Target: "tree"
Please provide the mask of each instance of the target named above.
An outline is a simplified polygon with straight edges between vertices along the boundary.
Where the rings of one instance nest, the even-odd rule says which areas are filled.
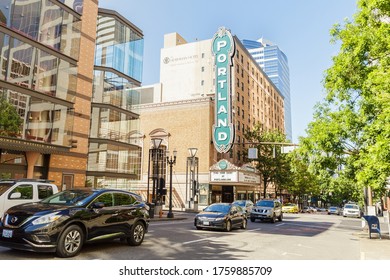
[[[302,199],[304,195],[312,195],[317,196],[320,190],[318,177],[309,172],[308,166],[300,157],[299,153],[295,152],[295,151],[288,155],[290,166],[290,178],[289,182],[286,186],[288,193],[292,195],[298,199],[298,204],[302,205]]]
[[[22,121],[15,107],[11,104],[9,102],[0,92],[0,113],[1,111],[0,118],[0,136],[3,136],[14,137],[18,135],[20,131],[20,127],[22,123]]]
[[[258,156],[256,160],[256,166],[260,173],[263,181],[263,197],[266,197],[268,187],[272,184],[275,186],[275,195],[277,196],[283,186],[290,178],[288,175],[290,167],[285,154],[282,154],[278,145],[273,145],[272,142],[278,143],[287,142],[284,134],[278,131],[263,131],[260,124],[256,124],[252,130],[246,132],[245,137],[249,142],[254,143],[253,146],[257,147],[258,151]]]
[[[336,24],[331,31],[332,42],[341,42],[340,51],[333,59],[333,65],[326,71],[324,83],[327,94],[324,101],[317,106],[313,121],[309,125],[307,132],[308,136],[301,139],[301,152],[309,166],[312,173],[320,176],[330,170],[338,176],[329,176],[331,186],[336,189],[340,182],[346,183],[351,188],[348,192],[353,198],[364,187],[374,188],[376,194],[383,194],[385,182],[390,173],[390,114],[390,2],[386,0],[359,0],[358,5],[359,9],[354,17],[354,21],[345,20],[344,25]]]

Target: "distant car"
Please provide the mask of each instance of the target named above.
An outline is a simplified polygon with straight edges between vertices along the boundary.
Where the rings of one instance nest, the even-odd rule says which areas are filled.
[[[328,215],[340,215],[341,211],[341,209],[339,207],[335,206],[330,206],[327,211],[328,213]]]
[[[241,207],[228,203],[214,203],[205,208],[204,210],[196,215],[194,219],[194,226],[198,229],[222,229],[228,232],[235,228],[239,228],[246,229],[247,225],[247,218],[245,213]]]
[[[254,205],[254,203],[250,200],[236,200],[231,204],[236,205],[237,205],[241,207],[247,214],[248,215],[249,215]]]
[[[251,222],[255,222],[258,218],[261,221],[266,220],[268,220],[275,224],[277,218],[281,222],[283,218],[282,205],[279,200],[271,199],[262,199],[264,200],[257,201],[252,210],[250,217]]]
[[[299,211],[297,204],[292,203],[288,203],[282,206],[282,212],[285,213],[298,213]]]
[[[135,247],[142,243],[149,224],[149,208],[139,196],[133,193],[124,191],[104,189],[95,190],[87,189],[73,189],[60,192],[39,202],[19,205],[8,209],[0,221],[0,246],[23,250],[39,252],[56,252],[59,257],[72,257],[77,255],[85,242],[91,242],[96,240],[120,238]]]
[[[356,204],[345,204],[343,210],[343,216],[346,217],[352,217],[361,218],[361,216],[362,216],[360,207]]]
[[[304,206],[302,209],[302,212],[305,213],[311,213],[318,212],[316,211],[318,210],[313,207],[308,206]]]
[[[14,206],[26,203],[36,202],[43,199],[48,197],[58,192],[58,187],[51,180],[39,179],[0,179],[0,217],[2,217],[5,211]]]

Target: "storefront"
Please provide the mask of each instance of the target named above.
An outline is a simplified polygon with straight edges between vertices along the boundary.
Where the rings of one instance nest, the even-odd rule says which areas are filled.
[[[260,197],[260,175],[251,165],[243,165],[242,167],[238,167],[226,160],[221,160],[210,167],[209,194],[209,203],[224,202],[229,203],[239,199],[249,199],[256,202]]]

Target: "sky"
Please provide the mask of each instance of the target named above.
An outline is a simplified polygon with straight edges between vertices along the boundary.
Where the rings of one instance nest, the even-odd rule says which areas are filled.
[[[307,125],[311,122],[315,104],[322,100],[324,96],[324,89],[323,85],[324,73],[332,64],[332,57],[338,54],[339,44],[330,44],[330,30],[335,23],[342,23],[347,19],[353,20],[353,15],[357,12],[357,0],[242,0],[238,1],[224,0],[113,0],[99,0],[99,7],[115,10],[142,30],[144,35],[144,59],[142,85],[150,85],[159,82],[160,56],[160,51],[163,46],[164,34],[177,32],[189,42],[211,39],[220,26],[224,26],[241,40],[245,39],[256,40],[262,37],[267,39],[278,45],[288,58],[290,74],[290,87],[293,137],[293,142],[298,144],[298,137],[306,135]]]

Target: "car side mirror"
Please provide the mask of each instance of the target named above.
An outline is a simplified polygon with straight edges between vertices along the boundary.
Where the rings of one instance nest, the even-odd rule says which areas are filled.
[[[92,208],[95,209],[100,209],[104,207],[105,206],[103,202],[96,202],[92,204]]]
[[[22,195],[21,194],[20,192],[15,192],[11,194],[9,198],[12,199],[20,199]]]

